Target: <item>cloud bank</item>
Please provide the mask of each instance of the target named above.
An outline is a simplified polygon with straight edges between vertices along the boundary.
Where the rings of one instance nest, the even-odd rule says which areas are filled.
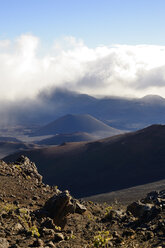
[[[157,94],[165,97],[165,46],[147,45],[123,45],[99,46],[95,48],[90,48],[85,45],[84,42],[73,37],[66,37],[60,40],[56,40],[52,46],[45,52],[39,38],[30,34],[23,34],[14,41],[6,40],[0,40],[0,95],[1,99],[11,99],[12,100],[26,98],[35,98],[42,90],[52,88],[64,88],[93,95],[128,96],[141,97],[147,94]]]

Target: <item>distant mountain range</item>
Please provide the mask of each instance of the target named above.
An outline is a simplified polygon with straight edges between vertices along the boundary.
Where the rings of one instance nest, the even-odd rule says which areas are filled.
[[[15,160],[21,153],[27,156],[38,165],[39,170],[44,176],[44,182],[52,184],[56,184],[63,189],[68,189],[77,197],[82,197],[112,191],[152,182],[164,179],[165,171],[165,125],[153,125],[138,131],[124,134],[123,134],[96,141],[89,142],[71,143],[39,149],[32,149],[28,151],[23,151],[7,157],[4,159],[7,161]]]
[[[47,123],[51,122],[60,117],[69,114],[73,114],[82,115],[88,114],[92,116],[110,126],[117,129],[128,130],[136,130],[147,126],[153,124],[165,124],[165,99],[159,96],[151,95],[146,96],[142,98],[130,99],[115,97],[106,97],[98,98],[90,96],[85,94],[81,94],[73,92],[61,90],[53,90],[50,92],[42,91],[35,100],[27,100],[22,103],[13,104],[7,107],[7,109],[3,109],[3,113],[1,113],[2,118],[1,122],[4,118],[6,124],[8,115],[10,124],[11,120],[15,123],[30,127],[39,125],[40,126],[46,125]]]
[[[80,132],[93,133],[93,135],[99,135],[102,137],[110,136],[121,133],[121,131],[111,127],[93,117],[89,115],[78,115],[68,114],[42,127],[31,134],[31,135],[36,136],[50,135],[59,134],[68,134]],[[79,140],[77,139],[77,141],[81,141]]]

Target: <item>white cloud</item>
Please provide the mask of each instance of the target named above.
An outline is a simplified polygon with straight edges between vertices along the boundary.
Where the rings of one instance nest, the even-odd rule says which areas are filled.
[[[10,43],[10,41],[8,40],[0,40],[0,49],[2,49],[1,53],[2,52],[3,52],[4,49],[9,47]]]
[[[14,42],[7,40],[0,40],[0,95],[1,99],[15,99],[27,97],[35,97],[42,89],[54,86],[57,87],[65,87],[71,90],[75,90],[91,94],[117,95],[120,96],[142,96],[146,94],[158,94],[165,97],[165,46],[147,45],[139,45],[133,46],[127,45],[99,46],[95,48],[90,48],[85,45],[82,40],[78,40],[73,37],[65,37],[61,40],[56,40],[55,42],[46,54],[41,56],[40,49],[42,47],[39,38],[29,34],[19,36]]]

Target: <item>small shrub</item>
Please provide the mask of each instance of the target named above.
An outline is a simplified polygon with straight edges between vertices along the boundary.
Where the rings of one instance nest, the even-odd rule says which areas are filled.
[[[20,165],[15,164],[15,168],[16,168],[20,171],[22,171],[22,167],[21,169]]]
[[[30,232],[33,237],[35,235],[39,237],[40,235],[38,229],[36,225],[32,223],[31,217],[27,209],[25,208],[23,208],[19,210],[20,214],[18,217],[18,218],[26,230],[26,231]]]
[[[92,215],[93,214],[88,214],[87,217],[89,220],[90,221],[94,221],[98,218]]]
[[[3,212],[9,213],[11,211],[15,211],[17,208],[17,206],[13,204],[9,203],[1,203],[0,206],[0,213]]]
[[[26,231],[31,233],[32,237],[33,236],[35,235],[39,237],[40,235],[37,226],[32,222],[31,217],[29,211],[25,208],[21,208],[19,209],[16,205],[9,203],[0,203],[0,214],[4,213],[8,214],[10,212],[12,213],[12,217],[13,216],[19,220],[19,221],[23,226],[26,230]]]
[[[112,207],[110,206],[106,208],[105,209],[105,217],[109,215],[109,214],[112,209]]]
[[[35,236],[40,237],[40,234],[37,227],[34,225],[30,227],[29,227],[28,231],[31,232],[32,236],[37,235]]]
[[[72,234],[66,238],[68,239],[66,240],[71,240],[76,239],[76,236],[73,234]]]
[[[96,236],[94,236],[93,241],[92,247],[101,248],[105,247],[104,248],[108,247],[108,243],[112,238],[109,232],[109,231],[102,230],[101,232],[100,230]]]
[[[56,225],[55,226],[55,230],[57,231],[61,231],[61,227]]]

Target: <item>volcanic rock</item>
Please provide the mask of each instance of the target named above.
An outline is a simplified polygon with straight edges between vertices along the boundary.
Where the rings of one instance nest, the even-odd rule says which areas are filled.
[[[68,191],[65,191],[57,195],[56,194],[51,198],[47,201],[44,207],[44,210],[48,212],[48,216],[52,218],[57,226],[61,226],[63,229],[66,223],[66,218],[69,214],[74,213],[74,206],[72,202],[71,203],[72,198]]]

